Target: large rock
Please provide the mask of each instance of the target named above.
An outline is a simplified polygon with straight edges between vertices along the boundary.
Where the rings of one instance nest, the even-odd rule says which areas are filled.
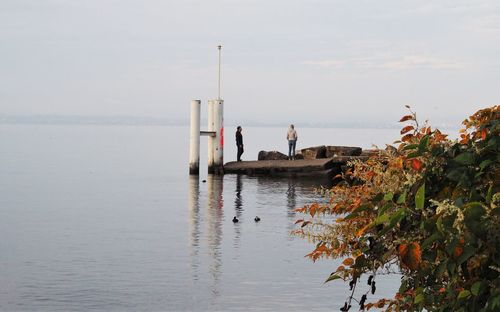
[[[378,149],[367,149],[362,151],[361,156],[367,156],[369,157],[379,155],[381,151]]]
[[[362,151],[362,148],[358,147],[340,146],[326,146],[326,157],[329,158],[337,156],[357,156],[361,155]]]
[[[260,151],[258,154],[258,160],[287,160],[288,158],[286,155],[280,152],[276,151]]]
[[[303,160],[304,158],[304,157],[300,152],[300,150],[297,154],[296,152],[295,159],[296,160]]]
[[[302,154],[305,160],[306,159],[317,159],[326,158],[326,147],[324,146],[319,146],[315,147],[311,147],[303,149],[300,150],[300,154]]]

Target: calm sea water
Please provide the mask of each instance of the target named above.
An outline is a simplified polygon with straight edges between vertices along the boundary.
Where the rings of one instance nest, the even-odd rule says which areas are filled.
[[[313,189],[328,181],[281,179],[230,175],[215,177],[206,175],[206,141],[202,140],[202,173],[199,179],[188,176],[188,127],[144,126],[0,125],[0,311],[229,311],[246,310],[269,311],[338,310],[347,296],[349,288],[340,281],[323,284],[324,279],[339,265],[337,261],[327,260],[314,263],[303,257],[314,247],[305,241],[289,235],[298,216],[292,210],[317,199]],[[391,142],[399,135],[396,129],[299,129],[298,148],[324,144],[360,146],[366,148]],[[286,128],[244,128],[245,153],[243,159],[256,159],[259,150],[286,150]],[[398,283],[394,278],[378,281],[377,298],[391,295]],[[236,156],[232,128],[226,128],[225,161],[234,160]],[[241,221],[233,225],[232,216],[237,216]],[[263,220],[258,223],[252,221],[257,214]]]

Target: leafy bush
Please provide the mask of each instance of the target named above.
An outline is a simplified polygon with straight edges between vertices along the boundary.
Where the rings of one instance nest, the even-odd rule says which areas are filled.
[[[362,310],[377,307],[392,311],[500,311],[500,195],[499,191],[500,106],[493,106],[479,111],[463,122],[465,127],[460,133],[460,139],[452,141],[443,133],[426,125],[419,126],[416,116],[412,111],[400,120],[406,124],[401,131],[402,137],[396,148],[389,148],[364,162],[355,161],[350,164],[352,169],[343,174],[344,182],[324,191],[326,203],[314,203],[298,209],[306,217],[296,222],[300,227],[293,234],[312,240],[317,246],[308,256],[314,261],[320,258],[344,258],[342,264],[327,278],[327,282],[339,279],[349,282],[351,293],[340,311],[347,311],[357,301]],[[401,273],[400,289],[393,298],[367,303],[369,296],[375,292],[377,274]],[[368,276],[368,291],[360,298],[354,298],[354,291],[363,273]]]

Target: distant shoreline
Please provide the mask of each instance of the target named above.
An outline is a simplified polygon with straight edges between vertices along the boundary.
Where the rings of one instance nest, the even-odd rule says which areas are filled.
[[[132,126],[189,126],[189,120],[172,120],[160,118],[150,117],[118,116],[63,116],[41,115],[34,115],[32,116],[0,116],[0,125],[87,125]],[[319,122],[314,124],[306,122],[294,122],[302,128],[330,128],[353,129],[397,129],[401,128],[401,124],[397,122],[388,123],[366,122],[338,123],[332,122],[333,123]],[[288,127],[287,123],[280,122],[272,123],[267,123],[251,121],[246,121],[235,122],[231,120],[225,120],[226,127],[235,127],[240,124],[249,127],[276,128],[277,127]],[[443,129],[458,130],[460,125],[440,124],[442,125],[431,125]],[[206,126],[206,122],[202,122],[202,126]]]

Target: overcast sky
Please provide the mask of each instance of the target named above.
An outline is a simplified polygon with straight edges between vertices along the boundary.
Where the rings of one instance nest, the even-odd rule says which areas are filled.
[[[266,122],[324,123],[334,121],[393,122],[406,113],[404,105],[411,105],[423,119],[429,119],[433,124],[458,123],[477,109],[500,103],[500,0],[405,1],[401,0],[322,0],[190,0],[0,0],[0,115],[30,115],[34,114],[100,116],[126,115],[188,120],[190,99],[201,99],[206,106],[206,100],[217,97],[217,45],[222,43],[222,97],[225,101],[225,122],[253,121]]]

